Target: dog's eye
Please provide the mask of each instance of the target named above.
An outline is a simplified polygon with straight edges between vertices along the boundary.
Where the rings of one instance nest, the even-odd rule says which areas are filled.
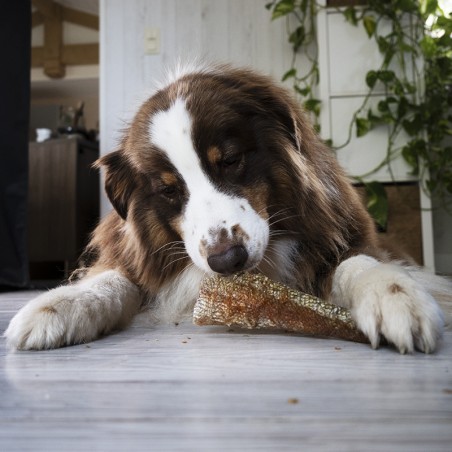
[[[241,155],[239,154],[233,154],[223,158],[221,162],[222,166],[226,168],[230,168],[236,166],[240,163],[241,159]]]
[[[164,186],[161,190],[161,194],[168,198],[172,199],[173,198],[177,195],[177,190],[176,186],[172,185],[166,185],[168,186]]]

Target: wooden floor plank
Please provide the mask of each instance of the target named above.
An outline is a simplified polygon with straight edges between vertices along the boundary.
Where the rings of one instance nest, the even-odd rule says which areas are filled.
[[[447,332],[437,353],[430,355],[416,354],[401,356],[388,346],[374,352],[369,346],[331,339],[312,338],[271,332],[255,333],[219,327],[198,327],[186,323],[152,328],[137,326],[92,343],[43,352],[10,352],[6,350],[4,338],[0,338],[0,451],[56,451],[83,450],[116,451],[133,450],[160,451],[173,450],[214,451],[295,450],[450,451],[452,442],[452,332]],[[39,292],[13,292],[0,294],[0,328],[5,329],[14,312]]]

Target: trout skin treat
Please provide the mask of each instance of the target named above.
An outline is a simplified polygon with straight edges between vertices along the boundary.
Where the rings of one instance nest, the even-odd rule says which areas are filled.
[[[276,329],[299,333],[312,336],[329,337],[364,343],[369,343],[367,337],[358,329],[348,310],[339,306],[325,302],[316,297],[290,288],[280,283],[273,281],[261,274],[247,273],[242,273],[227,277],[215,276],[206,278],[202,283],[199,296],[194,308],[193,318],[196,325],[223,325],[251,329]]]

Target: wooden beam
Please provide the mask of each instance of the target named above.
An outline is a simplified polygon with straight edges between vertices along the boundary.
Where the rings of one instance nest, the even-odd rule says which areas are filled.
[[[51,0],[32,0],[33,5],[38,9],[40,13],[47,17],[54,17],[55,13],[55,8],[56,4]]]
[[[62,62],[63,30],[62,15],[62,11],[59,4],[53,3],[54,14],[51,16],[45,16],[44,23],[44,71],[49,77],[56,78],[64,77],[65,73],[65,68]]]
[[[84,12],[63,6],[62,9],[62,17],[63,21],[69,22],[74,24],[93,29],[99,30],[99,17],[95,15]]]
[[[66,65],[90,65],[99,64],[99,44],[73,44],[71,45],[67,45],[63,47],[63,60]]]
[[[34,11],[32,14],[32,28],[33,28],[40,25],[44,23],[44,18],[43,14],[38,11]]]
[[[66,65],[92,65],[99,64],[99,44],[74,44],[72,45],[67,45],[62,47],[62,63]],[[44,51],[44,47],[33,47],[31,54],[31,66],[34,68],[43,67],[45,62]]]
[[[40,46],[42,47],[32,47],[31,52],[31,67],[34,68],[39,67],[43,67],[44,65],[44,47]]]
[[[31,62],[32,67],[43,67],[45,74],[52,78],[64,78],[66,65],[99,64],[99,48],[98,44],[78,44],[63,46],[63,21],[69,22],[92,29],[99,30],[99,20],[98,16],[65,7],[51,0],[32,0],[34,5],[38,10],[33,13],[32,18],[32,27],[44,23],[44,47],[33,48]]]

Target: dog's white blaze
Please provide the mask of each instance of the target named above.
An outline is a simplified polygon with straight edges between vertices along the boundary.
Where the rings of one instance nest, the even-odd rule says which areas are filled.
[[[254,267],[261,261],[268,243],[269,229],[267,222],[257,214],[246,199],[225,194],[218,191],[201,168],[201,163],[192,143],[192,120],[183,99],[178,98],[168,110],[157,113],[151,120],[149,131],[151,141],[161,149],[168,157],[185,182],[189,193],[189,199],[184,209],[181,227],[186,248],[188,253],[195,264],[205,271],[212,271],[207,263],[207,257],[203,251],[215,245],[219,238],[219,229],[226,229],[232,238],[232,227],[238,225],[245,233],[247,237],[244,242],[249,255],[247,268]]]
[[[160,149],[164,151],[177,170],[183,177],[189,189],[195,187],[209,190],[211,185],[202,171],[197,153],[193,148],[193,144],[191,138],[192,122],[189,114],[182,99],[178,98],[172,106],[166,111],[162,111],[156,114],[152,119],[150,126],[150,135],[152,142],[156,144]]]

